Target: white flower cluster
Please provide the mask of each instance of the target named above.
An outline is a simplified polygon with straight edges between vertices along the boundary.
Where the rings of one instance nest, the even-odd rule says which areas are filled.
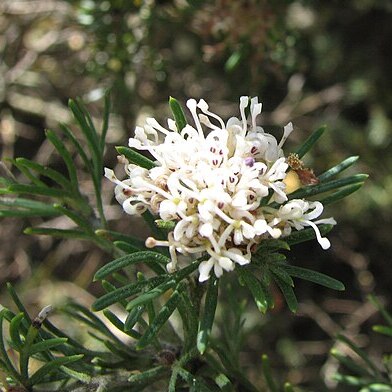
[[[220,117],[209,111],[209,105],[203,100],[197,102],[193,99],[187,100],[187,106],[192,115],[195,126],[187,125],[179,132],[173,119],[168,121],[168,131],[152,118],[147,118],[145,127],[136,127],[134,138],[129,138],[129,146],[139,150],[146,150],[154,157],[156,166],[149,170],[127,162],[125,168],[128,178],[122,181],[118,180],[111,169],[105,169],[105,176],[117,185],[115,191],[116,198],[128,215],[140,214],[148,209],[163,220],[175,222],[174,230],[168,234],[168,241],[157,240],[151,237],[146,240],[146,247],[169,246],[171,261],[167,267],[169,273],[177,268],[177,253],[196,256],[207,253],[210,257],[199,265],[199,282],[209,278],[212,269],[218,278],[224,272],[233,270],[236,263],[243,265],[251,262],[251,250],[265,238],[277,238],[289,235],[293,229],[300,230],[310,225],[315,231],[319,243],[325,249],[330,247],[329,241],[321,236],[317,224],[325,223],[336,224],[333,218],[317,220],[323,210],[323,206],[319,201],[288,200],[284,181],[289,167],[281,147],[293,129],[291,122],[285,126],[283,136],[278,144],[276,138],[256,125],[256,118],[261,112],[262,107],[257,98],[240,97],[240,119],[232,116],[225,125]],[[245,112],[248,107],[250,114],[247,120]]]

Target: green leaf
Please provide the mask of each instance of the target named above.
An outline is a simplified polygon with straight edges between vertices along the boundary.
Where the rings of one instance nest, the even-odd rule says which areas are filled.
[[[184,113],[182,108],[180,104],[175,98],[171,97],[169,99],[169,105],[173,114],[176,124],[178,132],[181,132],[183,128],[187,125],[187,121]]]
[[[95,231],[96,236],[102,237],[112,242],[119,241],[125,242],[138,249],[139,250],[144,250],[145,248],[145,241],[143,241],[137,238],[119,233],[115,231],[111,230],[110,230],[99,229]]]
[[[118,153],[125,156],[130,163],[132,163],[149,170],[156,166],[154,162],[141,154],[132,149],[128,147],[121,146],[117,146],[115,147]]]
[[[142,215],[142,217],[149,227],[152,233],[156,239],[165,240],[167,239],[167,232],[164,230],[162,230],[155,224],[156,218],[149,210],[146,210]]]
[[[45,351],[51,349],[67,342],[68,338],[53,338],[51,339],[47,339],[43,341],[36,343],[35,343],[30,347],[29,354],[31,356],[42,351]]]
[[[373,383],[366,386],[366,387],[361,389],[360,392],[392,392],[392,384],[377,383]]]
[[[215,378],[214,380],[216,384],[217,384],[221,391],[226,392],[234,392],[234,388],[230,380],[225,374],[221,373],[219,373]]]
[[[91,160],[89,159],[85,152],[85,150],[77,139],[74,134],[67,125],[63,124],[60,124],[60,127],[63,132],[72,143],[76,149],[84,164],[87,170],[93,175],[94,175],[94,173]],[[69,167],[68,170],[69,172]]]
[[[81,355],[76,355],[63,357],[59,357],[52,360],[44,365],[31,376],[28,381],[28,385],[33,386],[41,382],[46,375],[54,371],[59,370],[60,366],[61,366],[78,361],[83,358],[84,355],[80,354]]]
[[[244,52],[242,48],[239,50],[237,50],[232,53],[229,57],[225,63],[224,67],[226,72],[231,72],[235,70],[240,64],[244,56]]]
[[[178,304],[180,300],[180,293],[184,288],[185,284],[181,283],[175,288],[169,299],[163,306],[150,325],[137,344],[137,349],[142,349],[149,345],[159,331],[164,325],[176,309]]]
[[[212,392],[212,391],[204,382],[201,378],[195,376],[186,370],[180,367],[176,369],[180,377],[187,382],[190,388],[189,387],[189,392]]]
[[[392,327],[385,326],[381,325],[374,325],[372,328],[375,332],[386,335],[392,337]]]
[[[331,204],[344,198],[360,189],[364,184],[364,182],[360,183],[345,187],[342,189],[333,193],[330,195],[319,200],[324,206],[330,204]]]
[[[94,281],[100,280],[105,278],[112,273],[120,270],[137,263],[154,263],[158,265],[165,265],[170,262],[170,259],[162,254],[151,251],[143,251],[121,257],[105,265],[97,271],[94,277]]]
[[[353,184],[363,183],[369,176],[365,174],[357,174],[352,176],[341,179],[331,181],[322,183],[317,185],[312,185],[301,188],[293,192],[288,195],[289,200],[295,199],[306,198],[326,192],[344,187]]]
[[[52,206],[62,214],[66,216],[73,221],[73,222],[87,233],[89,233],[93,238],[94,234],[94,233],[90,222],[80,214],[77,213],[70,210],[70,209],[66,208],[59,204],[55,204]]]
[[[333,379],[339,382],[339,383],[343,383],[352,386],[362,386],[366,384],[367,384],[367,382],[358,377],[350,376],[343,375],[339,373],[337,373],[333,375]]]
[[[50,204],[32,200],[18,197],[16,198],[4,197],[0,197],[0,206],[8,209],[4,210],[0,210],[0,216],[57,216],[61,213],[58,211]]]
[[[124,331],[130,331],[139,320],[142,316],[145,311],[145,306],[143,305],[139,305],[141,306],[134,307],[132,308],[127,317],[124,324]]]
[[[101,282],[102,286],[107,293],[115,291],[118,287],[106,280],[102,280]],[[121,299],[116,303],[124,308],[126,308],[127,304],[127,302],[125,299]],[[125,285],[127,285],[126,283]]]
[[[348,369],[353,372],[354,372],[355,375],[368,377],[372,375],[367,371],[368,370],[364,367],[359,365],[350,358],[342,354],[337,350],[333,348],[330,352],[333,357],[334,357],[343,365]]]
[[[291,286],[276,275],[274,275],[274,279],[275,281],[278,285],[284,297],[291,312],[296,313],[298,307],[298,303],[294,292]]]
[[[264,239],[266,240],[262,240],[262,241],[258,246],[256,253],[264,253],[271,252],[282,249],[286,250],[290,250],[290,247],[285,240],[269,239]]]
[[[59,185],[65,189],[69,189],[71,185],[67,178],[66,178],[60,173],[48,167],[43,166],[38,163],[32,161],[24,158],[16,158],[15,160],[18,164],[35,171],[39,174],[48,178],[52,180]]]
[[[88,144],[95,167],[100,160],[101,153],[99,147],[99,143],[97,133],[90,116],[85,108],[83,104],[80,100],[75,101],[75,100],[70,99],[68,104]]]
[[[73,196],[68,191],[51,188],[44,186],[39,186],[27,184],[11,184],[7,189],[7,193],[26,194],[32,194],[46,196],[56,198],[62,200],[66,198],[72,198]]]
[[[392,327],[392,316],[379,301],[373,294],[369,294],[368,297],[369,301],[375,306],[382,315],[387,323]]]
[[[106,338],[109,337],[117,343],[122,344],[121,340],[107,327],[105,323],[88,309],[80,304],[74,303],[69,303],[63,310],[63,312],[68,314],[77,320],[81,321],[92,328],[93,331],[98,331],[102,333]]]
[[[295,392],[294,388],[291,383],[287,382],[284,385],[284,392]]]
[[[64,373],[73,378],[85,384],[87,384],[91,382],[91,376],[87,374],[80,371],[77,371],[73,369],[71,369],[65,366],[60,366],[60,370]]]
[[[6,286],[9,294],[17,307],[19,311],[23,313],[25,317],[29,324],[31,324],[31,319],[26,309],[20,299],[11,283],[7,282]]]
[[[109,126],[109,120],[111,105],[110,94],[110,90],[107,90],[104,97],[104,110],[102,126],[100,140],[100,148],[102,155],[104,150],[105,146],[106,137]]]
[[[130,376],[128,380],[131,384],[143,384],[150,385],[167,375],[168,372],[168,368],[163,366],[158,366],[141,373],[137,373]]]
[[[46,137],[53,145],[64,161],[66,165],[70,180],[70,181],[75,190],[78,188],[78,180],[76,172],[76,167],[73,158],[69,152],[66,148],[64,144],[57,136],[54,132],[50,130],[45,130]]]
[[[17,162],[16,160],[10,159],[10,161],[14,166],[18,168],[18,169],[26,178],[30,180],[33,185],[40,187],[46,187],[46,184],[30,171],[31,170],[22,165]]]
[[[291,265],[285,264],[284,263],[278,265],[285,270],[288,274],[294,277],[310,281],[317,284],[330,288],[330,289],[342,291],[345,290],[344,284],[341,282],[324,274],[308,269]]]
[[[12,318],[9,328],[9,332],[12,344],[18,350],[20,349],[23,344],[20,335],[20,328],[21,324],[24,319],[24,313],[22,312]]]
[[[0,357],[7,371],[12,378],[16,381],[21,381],[21,377],[14,367],[10,359],[8,354],[4,343],[3,332],[3,322],[5,311],[5,309],[4,309],[0,311]]]
[[[27,218],[32,217],[58,216],[58,214],[54,215],[49,213],[47,214],[44,213],[42,214],[35,211],[21,210],[6,210],[4,211],[0,210],[0,217],[6,218],[7,217]]]
[[[28,380],[29,378],[29,369],[30,349],[34,342],[38,334],[39,329],[35,325],[31,324],[28,329],[24,344],[20,352],[19,364],[20,372],[24,380]]]
[[[348,168],[354,164],[359,158],[359,156],[352,156],[347,158],[337,165],[329,169],[325,172],[319,175],[318,178],[320,182],[324,182],[335,176]]]
[[[218,299],[219,285],[219,281],[214,275],[209,278],[205,300],[204,310],[200,322],[199,329],[197,337],[197,348],[202,356],[207,347],[209,338],[212,328]]]
[[[252,272],[245,267],[238,267],[236,270],[243,281],[245,285],[251,292],[256,304],[259,311],[265,314],[268,308],[268,303],[266,294],[264,288],[261,283]]]
[[[268,356],[264,354],[263,356],[262,354],[262,370],[268,387],[270,392],[279,392],[279,390],[275,382],[271,373],[271,370],[269,361]]]
[[[176,222],[172,221],[167,221],[160,219],[156,220],[155,219],[155,223],[159,229],[169,230],[167,231],[169,231],[174,229],[176,225]]]
[[[305,141],[294,153],[298,154],[299,158],[302,158],[313,146],[322,135],[326,129],[326,128],[325,124],[312,133]]]
[[[361,349],[352,341],[348,338],[343,335],[339,334],[338,333],[337,338],[337,339],[345,344],[355,352],[368,366],[374,376],[381,377],[380,371],[379,371],[377,367],[370,359],[368,355],[365,351]]]
[[[273,264],[269,264],[269,268],[273,275],[278,278],[282,281],[284,282],[288,285],[292,287],[294,287],[294,283],[292,279],[288,273],[280,267],[280,265]]]
[[[125,327],[124,323],[113,313],[109,310],[104,308],[103,312],[105,316],[116,328],[135,339],[140,339],[142,335],[138,332],[131,329],[126,330]]]
[[[175,279],[171,279],[169,278],[168,280],[146,292],[140,295],[128,303],[128,304],[126,308],[129,312],[133,307],[139,306],[145,304],[162,295],[167,291],[175,286],[177,283]],[[142,281],[139,283],[143,283],[148,281]]]
[[[91,241],[92,239],[91,235],[89,235],[79,230],[57,229],[38,227],[40,228],[35,228],[29,227],[24,230],[24,233],[30,235],[47,235],[55,237],[66,238],[71,238]]]
[[[129,284],[125,286],[116,289],[106,294],[99,298],[93,303],[92,308],[95,311],[103,310],[109,306],[124,299],[139,293],[146,287],[151,286],[159,286],[165,279],[165,277],[159,276],[160,277],[155,277],[148,280]]]
[[[128,243],[129,242],[119,241],[114,241],[113,243],[115,247],[121,250],[127,254],[131,254],[140,251],[140,249],[136,248]]]
[[[315,239],[316,235],[313,229],[314,228],[309,228],[293,232],[288,236],[283,239],[289,244],[289,246],[300,243]],[[320,232],[323,237],[326,234],[330,231],[331,231],[334,226],[335,225],[327,224],[323,224],[318,226]]]
[[[280,263],[281,262],[285,262],[286,258],[287,258],[286,255],[285,255],[281,253],[268,253],[267,255],[263,255],[263,257],[262,257],[259,255],[257,255],[257,258],[262,260],[269,265],[272,264]]]
[[[42,202],[29,199],[20,198],[0,197],[0,205],[2,206],[13,207],[29,209],[40,211],[42,211],[42,212],[46,209],[53,209],[53,212],[55,212],[54,208],[52,206]]]

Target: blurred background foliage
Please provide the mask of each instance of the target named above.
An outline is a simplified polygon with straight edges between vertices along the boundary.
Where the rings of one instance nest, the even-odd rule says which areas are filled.
[[[392,242],[392,156],[391,151],[392,75],[392,2],[383,0],[258,0],[176,0],[172,1],[158,0],[0,0],[0,125],[1,159],[23,156],[57,167],[61,164],[44,136],[44,128],[58,129],[59,121],[71,125],[71,118],[66,106],[69,97],[82,96],[97,119],[102,114],[104,90],[111,87],[113,103],[106,158],[107,166],[114,167],[116,160],[114,145],[125,145],[136,124],[150,114],[163,121],[168,114],[167,99],[171,95],[183,102],[189,97],[205,98],[220,115],[227,118],[237,114],[239,95],[257,95],[264,105],[263,125],[272,132],[281,132],[279,127],[292,120],[296,129],[290,140],[292,148],[323,123],[328,125],[328,130],[305,163],[317,173],[351,155],[360,155],[360,167],[353,170],[371,174],[365,188],[346,200],[327,209],[340,223],[331,234],[332,249],[323,253],[316,244],[300,246],[291,254],[296,264],[314,268],[344,281],[347,289],[341,294],[299,282],[296,291],[301,302],[298,314],[293,317],[281,303],[270,316],[261,318],[250,304],[247,312],[242,363],[249,368],[249,376],[257,382],[262,351],[269,354],[273,368],[291,382],[319,391],[335,387],[331,376],[338,367],[336,360],[328,354],[333,345],[332,338],[342,331],[378,359],[385,349],[382,338],[371,335],[370,326],[377,321],[376,309],[366,300],[368,293],[376,293],[389,307]],[[106,254],[85,243],[41,237],[37,239],[20,234],[27,223],[5,217],[0,225],[0,282],[18,282],[22,295],[32,309],[70,297],[88,306],[97,290],[91,279],[98,267],[109,260]],[[107,183],[104,197],[111,225],[120,231],[144,235],[146,229],[123,214],[118,206],[109,206],[113,187]],[[93,192],[90,178],[81,175],[83,187],[88,195]],[[50,223],[55,227],[67,227],[69,223],[56,218]]]

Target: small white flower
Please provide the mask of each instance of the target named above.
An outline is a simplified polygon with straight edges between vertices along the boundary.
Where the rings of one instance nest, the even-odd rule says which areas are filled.
[[[258,244],[265,238],[276,238],[289,234],[293,229],[300,230],[309,225],[315,230],[318,241],[324,249],[329,248],[329,241],[321,236],[316,224],[336,222],[331,218],[314,221],[323,211],[322,203],[299,200],[288,201],[284,182],[288,167],[282,148],[293,129],[291,122],[285,126],[280,142],[272,135],[265,132],[257,123],[262,107],[257,98],[240,97],[240,118],[232,117],[226,123],[217,115],[210,111],[206,101],[187,100],[187,106],[193,119],[193,126],[188,124],[179,133],[173,120],[168,120],[168,129],[163,128],[154,118],[147,118],[145,126],[136,128],[134,137],[129,139],[129,146],[150,153],[157,165],[149,171],[132,164],[125,164],[127,179],[119,181],[111,169],[105,169],[105,176],[116,184],[115,195],[125,212],[132,215],[142,213],[147,209],[164,220],[175,222],[174,230],[168,234],[167,242],[150,238],[146,240],[146,247],[165,246],[169,248],[171,262],[166,266],[169,272],[176,271],[178,263],[177,253],[193,258],[205,254],[209,257],[199,264],[199,282],[207,280],[212,272],[219,278],[225,271],[232,271],[236,264],[243,265],[250,263],[252,246]],[[251,111],[248,120],[245,113],[248,106]]]
[[[285,223],[289,227],[293,227],[297,230],[301,230],[306,226],[312,227],[315,232],[317,240],[323,249],[327,249],[331,246],[328,238],[322,237],[317,224],[336,224],[336,221],[332,218],[318,220],[313,222],[313,220],[322,214],[323,210],[323,206],[319,201],[310,202],[295,199],[290,201],[279,209],[278,215],[278,219]],[[285,231],[290,232],[291,230]]]

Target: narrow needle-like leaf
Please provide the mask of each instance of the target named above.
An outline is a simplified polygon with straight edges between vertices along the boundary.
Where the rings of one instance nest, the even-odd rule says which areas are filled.
[[[169,105],[173,114],[176,123],[177,129],[180,133],[187,124],[186,118],[185,116],[182,108],[180,104],[175,98],[171,97],[169,99]]]
[[[319,175],[318,178],[320,182],[324,182],[328,180],[353,165],[359,158],[358,156],[352,156],[347,158],[337,165],[329,169],[325,172]]]
[[[313,146],[322,135],[326,129],[325,125],[319,128],[310,135],[308,139],[306,139],[304,143],[295,151],[298,155],[301,159]]]
[[[137,349],[141,349],[147,346],[156,336],[156,335],[166,322],[175,310],[180,300],[180,293],[184,288],[184,284],[180,283],[175,289],[171,295],[169,299],[163,306],[159,312],[149,326],[147,330],[138,342],[137,345]]]
[[[127,158],[130,163],[133,163],[146,169],[151,169],[156,166],[154,162],[141,154],[135,151],[130,148],[122,146],[117,146],[116,149],[119,154],[123,155]]]
[[[283,263],[278,265],[287,272],[291,276],[310,281],[317,284],[336,290],[343,291],[345,288],[342,282],[328,276],[319,272],[304,268],[286,264]]]
[[[169,258],[159,253],[154,252],[150,251],[143,251],[124,256],[113,261],[107,264],[101,268],[97,271],[94,277],[94,281],[104,279],[109,275],[126,267],[130,265],[142,262],[145,263],[155,263],[159,265],[166,265],[170,260]]]
[[[200,353],[203,354],[207,348],[209,337],[211,333],[212,328],[218,299],[219,280],[214,277],[210,277],[208,283],[207,291],[205,301],[204,311],[201,319],[198,333],[197,338],[197,347]]]
[[[252,272],[247,269],[248,268],[240,267],[236,269],[239,275],[244,282],[246,287],[250,290],[254,299],[256,304],[259,311],[265,314],[268,308],[267,296],[261,283]]]

